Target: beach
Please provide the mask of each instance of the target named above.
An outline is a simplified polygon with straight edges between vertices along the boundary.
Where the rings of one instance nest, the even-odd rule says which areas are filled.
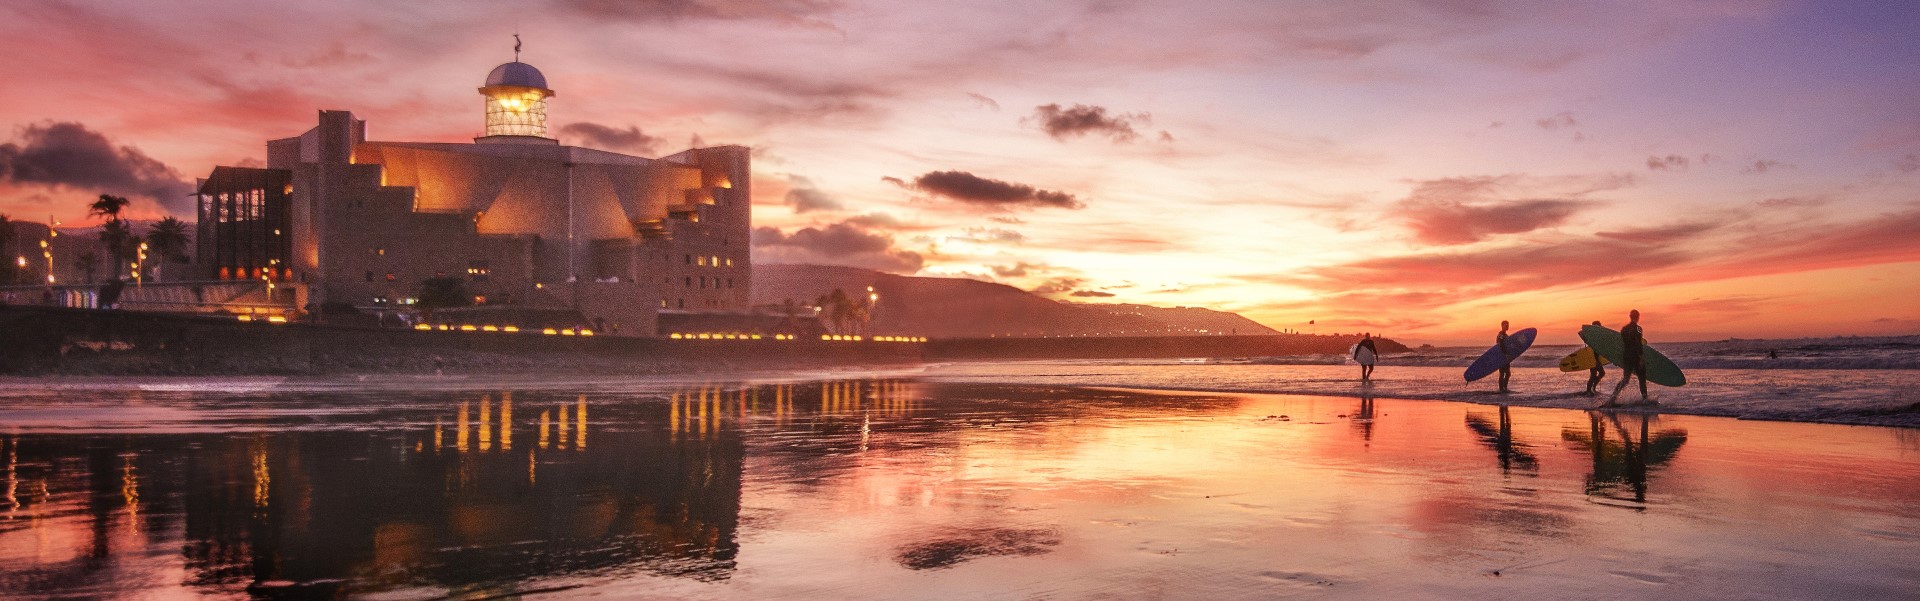
[[[766,373],[742,378],[602,378],[560,381],[507,378],[68,380],[37,388],[0,383],[0,435],[7,468],[0,506],[0,594],[12,598],[191,595],[220,598],[751,598],[1464,598],[1901,598],[1920,583],[1920,487],[1920,430],[1466,403],[1377,396],[1142,390],[1156,372],[1164,389],[1315,369],[1343,366],[1042,364],[1020,363],[869,372]],[[1523,370],[1515,387],[1547,383]]]

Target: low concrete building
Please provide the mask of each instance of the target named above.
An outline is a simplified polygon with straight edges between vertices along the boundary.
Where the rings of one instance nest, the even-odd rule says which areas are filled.
[[[456,277],[475,303],[576,309],[591,322],[615,324],[623,335],[655,335],[658,311],[744,312],[750,309],[750,152],[743,146],[700,147],[662,158],[647,158],[561,144],[547,135],[546,104],[555,95],[537,69],[516,60],[493,69],[480,89],[485,101],[486,133],[470,144],[368,141],[366,122],[345,111],[320,111],[317,126],[299,136],[268,141],[266,168],[218,167],[200,183],[197,255],[212,279],[270,279],[305,285],[315,306],[403,307],[417,301],[426,280]]]

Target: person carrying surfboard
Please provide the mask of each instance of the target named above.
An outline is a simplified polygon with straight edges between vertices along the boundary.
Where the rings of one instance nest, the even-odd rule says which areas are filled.
[[[1597,386],[1605,377],[1604,361],[1595,354],[1594,359],[1594,364],[1590,371],[1589,379],[1587,383],[1585,394],[1592,396],[1597,396]],[[1595,320],[1592,325],[1597,326],[1603,326],[1599,320]]]
[[[1378,353],[1377,348],[1369,333],[1363,333],[1363,338],[1354,348],[1353,356],[1360,365],[1362,382],[1370,382],[1370,378]]]
[[[1621,335],[1624,345],[1621,365],[1623,372],[1622,380],[1617,385],[1610,398],[1603,406],[1615,406],[1620,394],[1634,378],[1638,376],[1642,402],[1646,401],[1648,397],[1644,351],[1645,346],[1643,329],[1638,323],[1640,312],[1636,309],[1629,312],[1630,323],[1621,329]]]
[[[1500,330],[1496,337],[1496,343],[1495,347],[1499,349],[1502,356],[1502,363],[1498,371],[1499,376],[1498,387],[1498,392],[1503,393],[1509,392],[1508,384],[1511,376],[1511,363],[1513,358],[1508,349],[1507,345],[1509,322],[1504,320],[1500,323]]]

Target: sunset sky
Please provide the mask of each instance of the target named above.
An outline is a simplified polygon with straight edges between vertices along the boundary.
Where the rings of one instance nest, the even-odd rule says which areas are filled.
[[[856,0],[563,0],[506,2],[344,0],[293,7],[257,2],[0,3],[0,33],[9,57],[0,69],[0,212],[16,219],[86,224],[85,203],[102,191],[133,196],[136,217],[193,216],[187,189],[214,166],[262,164],[265,140],[304,132],[321,109],[353,110],[377,141],[467,141],[483,128],[479,87],[490,68],[512,59],[513,33],[556,92],[548,113],[562,142],[657,157],[697,144],[754,147],[757,261],[850,264],[898,273],[993,280],[1065,300],[1199,306],[1235,311],[1280,330],[1380,333],[1410,343],[1488,342],[1501,319],[1541,328],[1545,342],[1573,343],[1579,322],[1623,323],[1627,308],[1641,308],[1651,340],[1920,333],[1920,2],[1677,1],[1553,3],[1462,0],[1321,2],[1255,1],[888,2]]]

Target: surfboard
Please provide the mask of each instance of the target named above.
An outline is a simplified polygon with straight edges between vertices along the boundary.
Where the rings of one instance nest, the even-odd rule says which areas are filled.
[[[1536,328],[1525,328],[1510,334],[1506,341],[1506,351],[1504,355],[1498,345],[1492,346],[1467,368],[1463,375],[1467,382],[1475,381],[1495,372],[1505,363],[1519,357],[1531,346],[1537,334]]]
[[[1604,357],[1600,357],[1595,354],[1591,347],[1584,347],[1559,360],[1560,371],[1567,372],[1591,370],[1597,365],[1607,365],[1613,363]]]
[[[1580,337],[1597,355],[1617,365],[1623,365],[1625,344],[1621,334],[1617,331],[1600,326],[1586,325],[1581,328]],[[1677,365],[1651,345],[1645,345],[1643,355],[1646,368],[1646,377],[1649,382],[1671,387],[1685,386],[1686,380],[1683,372]]]
[[[1350,346],[1349,356],[1355,360],[1359,365],[1368,366],[1375,364],[1377,357],[1376,353],[1371,349],[1362,348],[1357,344]]]

